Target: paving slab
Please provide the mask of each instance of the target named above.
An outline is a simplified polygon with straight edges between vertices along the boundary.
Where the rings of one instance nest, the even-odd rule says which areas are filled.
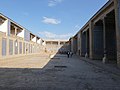
[[[88,63],[85,61],[76,56],[74,56],[71,58],[67,58],[67,56],[65,55],[59,55],[57,54],[51,59],[47,57],[42,57],[38,55],[36,56],[26,57],[26,58],[22,60],[19,58],[13,60],[10,60],[10,68],[9,65],[6,61],[3,65],[1,61],[2,68],[1,66],[0,68],[0,90],[120,90],[120,77],[117,75],[113,75],[115,74],[106,71],[101,68],[89,63]],[[15,67],[11,67],[12,65],[14,66],[15,64]],[[6,67],[7,64],[8,67]],[[28,65],[29,67],[26,66]],[[21,64],[21,68],[20,66]]]

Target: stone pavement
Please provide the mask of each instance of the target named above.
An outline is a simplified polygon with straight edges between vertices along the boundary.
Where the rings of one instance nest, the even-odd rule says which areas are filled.
[[[118,65],[115,63],[107,63],[105,64],[101,61],[103,60],[92,60],[88,58],[78,56],[77,54],[76,57],[78,57],[80,60],[84,60],[86,62],[96,66],[103,69],[104,70],[110,73],[114,74],[118,76],[120,76],[120,68],[116,66]]]
[[[8,65],[5,61],[4,64],[0,69],[0,90],[120,90],[120,76],[113,73],[107,71],[102,68],[98,67],[97,66],[77,57],[78,56],[74,56],[71,58],[67,58],[67,56],[65,55],[57,55],[50,59],[48,59],[48,57],[35,56],[29,57],[25,57],[25,59],[18,62],[18,64],[16,63],[17,64],[16,67],[7,67],[6,69],[5,64],[5,63]],[[13,60],[13,66],[14,66],[18,59],[19,60],[21,59],[19,58],[15,60]],[[23,63],[25,66],[29,63],[28,67],[23,67]],[[12,60],[10,60],[10,65],[12,66]],[[21,63],[22,67],[20,69],[20,65]],[[32,65],[30,64],[34,62],[34,64],[32,64]],[[48,63],[43,63],[43,62],[47,62]],[[19,66],[17,69],[17,65]],[[37,65],[37,67],[34,66]]]

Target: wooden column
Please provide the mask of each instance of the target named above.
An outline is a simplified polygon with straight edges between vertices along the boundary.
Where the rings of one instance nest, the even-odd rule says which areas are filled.
[[[86,39],[85,37],[86,41],[86,52],[85,57],[88,58],[88,43],[89,45],[88,40],[88,31],[86,29],[85,35]]]
[[[2,58],[2,37],[0,35],[0,58]]]
[[[106,17],[104,17],[103,20],[103,42],[104,52],[103,63],[107,63],[108,61],[107,57],[107,53],[106,40]]]
[[[80,56],[82,56],[82,33],[80,31]]]
[[[117,63],[120,68],[120,0],[114,0],[114,4],[115,12],[115,19],[116,23],[115,21],[116,25],[116,37],[117,41],[116,39],[117,43]]]
[[[94,58],[93,47],[93,28],[94,26],[92,21],[90,21],[89,24],[89,50],[90,48],[89,52],[90,56],[89,54],[90,59],[93,59]]]
[[[15,36],[17,36],[17,27],[13,27],[15,28]]]

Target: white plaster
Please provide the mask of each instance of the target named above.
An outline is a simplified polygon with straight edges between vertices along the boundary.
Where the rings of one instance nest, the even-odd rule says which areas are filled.
[[[40,40],[41,39],[37,40],[37,43],[40,44]]]
[[[40,45],[42,45],[42,39],[40,39]]]
[[[26,30],[22,30],[22,32],[20,32],[17,36],[24,38],[25,36],[24,37],[25,33],[24,35],[25,31]]]
[[[34,42],[36,42],[37,39],[36,36],[31,40]]]
[[[41,44],[44,46],[46,46],[46,42],[45,41]]]
[[[5,32],[7,36],[8,35],[9,37],[10,33],[10,21],[9,20],[5,20],[5,22],[4,23],[0,25],[0,30],[1,32]]]

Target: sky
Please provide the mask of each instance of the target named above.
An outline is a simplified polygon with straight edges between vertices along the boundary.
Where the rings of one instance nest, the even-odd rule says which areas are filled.
[[[44,39],[46,38],[53,39],[68,39],[72,36],[76,34],[95,13],[109,0],[0,0],[0,13],[1,13],[8,17],[19,24],[40,37]]]

